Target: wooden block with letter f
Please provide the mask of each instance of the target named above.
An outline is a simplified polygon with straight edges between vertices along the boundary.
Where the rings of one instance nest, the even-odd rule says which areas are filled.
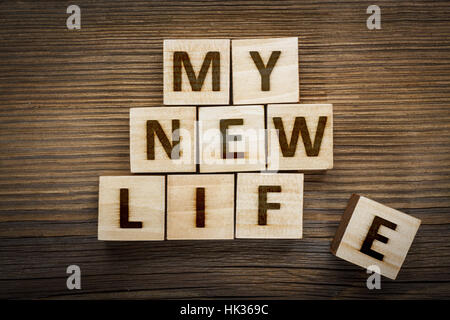
[[[303,174],[299,173],[282,173],[278,174],[270,173],[238,173],[237,178],[236,228],[236,238],[267,238],[290,239],[302,239],[303,215]]]
[[[164,104],[169,105],[221,105],[229,103],[230,87],[229,89],[230,67],[230,39],[181,39],[179,40],[164,40]]]
[[[164,176],[101,176],[99,181],[98,240],[117,240],[121,241],[134,240],[164,240],[165,220],[165,185]]]
[[[381,274],[391,279],[396,279],[398,273],[402,265],[419,227],[421,223],[420,220],[411,216],[364,197],[353,194],[344,213],[331,247],[331,252],[338,257],[365,268],[372,266],[377,266]]]

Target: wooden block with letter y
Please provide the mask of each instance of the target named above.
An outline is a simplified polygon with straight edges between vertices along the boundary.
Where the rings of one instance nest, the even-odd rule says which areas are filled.
[[[121,241],[136,240],[164,240],[165,220],[165,185],[164,176],[101,176],[99,183],[98,235],[98,240],[117,240]]]
[[[261,238],[302,239],[303,213],[303,174],[299,173],[282,173],[278,174],[268,173],[238,173],[237,178],[236,230],[236,238]]]
[[[195,133],[196,111],[196,107],[152,107],[150,108],[134,108],[130,109],[130,156],[131,172],[195,172],[196,168],[195,161],[195,151],[196,137]]]
[[[291,37],[289,38],[253,39],[232,40],[232,66],[233,88],[233,104],[251,104],[282,103],[291,102],[295,103],[299,101],[298,44],[298,37]]]
[[[186,239],[234,239],[234,174],[223,174],[221,175],[168,175],[167,214],[167,240]]]
[[[265,169],[265,141],[264,118],[264,109],[262,105],[256,105],[254,106],[241,106],[199,107],[199,140],[200,172],[222,172],[245,171],[260,171]]]
[[[268,144],[268,170],[320,170],[331,169],[333,166],[333,108],[331,104],[281,104],[277,105],[268,105],[267,110]]]
[[[400,269],[421,223],[420,220],[411,216],[364,197],[353,194],[344,213],[331,247],[332,253],[341,258],[362,267],[367,268],[373,265],[378,266],[381,274],[391,279],[396,279],[398,273]]]
[[[229,86],[230,70],[230,39],[181,39],[179,40],[164,40],[164,104],[169,105],[220,105],[229,103],[230,90]]]

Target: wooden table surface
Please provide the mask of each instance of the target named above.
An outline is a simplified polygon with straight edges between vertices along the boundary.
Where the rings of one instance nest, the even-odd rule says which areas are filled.
[[[387,299],[410,298],[450,298],[450,3],[446,1],[195,1],[55,1],[1,1],[0,9],[0,298],[274,298],[279,299],[366,298]],[[300,92],[302,103],[328,102],[334,104],[334,170],[305,175],[304,210],[304,239],[295,240],[169,241],[161,242],[102,242],[97,240],[98,179],[99,175],[129,175],[129,108],[162,105],[162,42],[168,38],[218,38],[278,37],[299,36]],[[368,276],[364,270],[332,255],[329,247],[347,202],[354,191],[421,219],[422,224],[396,281],[382,278],[382,289],[369,291],[365,283]],[[82,275],[82,290],[69,291],[66,287],[66,267],[72,264],[80,265]],[[81,30],[67,30],[66,9],[70,3],[81,6]],[[382,30],[368,30],[366,9],[371,3],[381,6]]]

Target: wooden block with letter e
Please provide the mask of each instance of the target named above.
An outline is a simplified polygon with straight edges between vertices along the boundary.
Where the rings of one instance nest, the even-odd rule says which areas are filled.
[[[299,102],[299,80],[298,57],[298,37],[291,37],[289,38],[255,39],[232,40],[232,52],[233,104],[246,104]]]
[[[234,174],[223,174],[221,175],[168,175],[167,216],[167,240],[188,239],[234,239]]]
[[[181,39],[179,40],[164,40],[164,104],[169,105],[215,105],[228,104],[230,92],[229,84],[230,80],[230,39]]]
[[[299,173],[281,173],[277,174],[269,173],[238,173],[237,178],[236,230],[236,238],[261,238],[302,239],[303,213],[303,174]]]
[[[268,170],[320,170],[331,169],[333,166],[333,108],[331,104],[281,104],[277,105],[268,105],[267,110],[268,146]]]
[[[149,108],[134,108],[130,109],[130,158],[131,172],[195,172],[196,168],[195,159],[195,153],[196,137],[195,133],[196,111],[196,107],[151,107]]]
[[[420,220],[411,216],[364,197],[353,194],[345,211],[331,246],[331,250],[336,256],[362,267],[367,268],[374,265],[379,267],[381,274],[391,279],[396,279],[398,273],[402,265],[419,227],[421,223]]]
[[[134,240],[164,240],[165,220],[165,185],[164,176],[101,176],[99,183],[98,236],[98,240],[117,240],[121,241]]]
[[[200,172],[222,172],[245,171],[259,171],[265,169],[265,141],[264,118],[264,109],[262,105],[254,106],[235,106],[213,107],[199,107],[199,138]]]

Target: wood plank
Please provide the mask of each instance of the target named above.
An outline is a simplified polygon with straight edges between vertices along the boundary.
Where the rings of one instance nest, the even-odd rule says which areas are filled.
[[[51,1],[0,1],[0,204],[1,298],[127,299],[186,298],[339,299],[450,299],[450,167],[450,116],[448,107],[450,75],[450,26],[448,22],[449,1],[406,1],[380,0],[375,3],[381,7],[382,30],[367,30],[366,1],[214,1],[203,2],[181,1],[76,1],[82,12],[81,31],[66,30],[66,3]],[[106,242],[97,240],[98,177],[104,175],[130,175],[129,109],[163,106],[163,40],[195,38],[255,39],[253,38],[299,37],[300,103],[332,103],[334,111],[334,169],[305,174],[303,240],[168,241],[142,242]],[[329,249],[350,196],[355,191],[423,221],[396,281],[382,277],[382,290],[367,290],[365,271],[332,255]],[[67,290],[65,269],[71,264],[79,264],[82,274],[82,290]]]

